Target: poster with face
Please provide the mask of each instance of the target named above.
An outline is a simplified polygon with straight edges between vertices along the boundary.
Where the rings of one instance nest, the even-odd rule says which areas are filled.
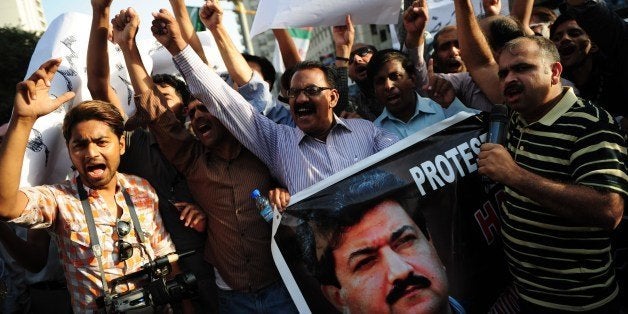
[[[462,113],[414,134],[391,147],[293,196],[290,205],[274,227],[273,252],[277,266],[300,311],[322,312],[379,313],[400,312],[413,313],[443,313],[463,307],[468,313],[487,312],[506,289],[508,278],[499,238],[499,221],[497,205],[500,194],[498,185],[483,183],[477,172],[477,156],[481,144],[486,138],[487,116]]]

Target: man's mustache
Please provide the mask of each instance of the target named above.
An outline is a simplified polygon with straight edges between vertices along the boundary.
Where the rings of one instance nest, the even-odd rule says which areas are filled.
[[[407,288],[413,286],[418,289],[422,289],[427,288],[431,286],[430,280],[423,276],[410,273],[406,278],[401,280],[397,280],[393,283],[393,287],[386,297],[386,301],[388,305],[392,305],[405,295]]]

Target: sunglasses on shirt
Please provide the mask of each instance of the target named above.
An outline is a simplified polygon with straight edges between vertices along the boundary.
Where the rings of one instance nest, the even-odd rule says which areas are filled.
[[[114,245],[116,246],[118,250],[119,262],[123,262],[133,256],[133,245],[127,241],[121,240],[125,237],[130,233],[131,229],[131,224],[127,221],[117,219],[116,224],[116,231],[118,238]]]

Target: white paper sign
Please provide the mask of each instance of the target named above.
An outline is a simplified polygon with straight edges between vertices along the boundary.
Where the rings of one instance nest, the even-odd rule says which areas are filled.
[[[345,15],[350,14],[354,25],[365,24],[397,24],[401,6],[401,0],[328,0],[314,0],[310,1],[296,0],[260,0],[251,30],[251,37],[273,28],[309,27],[345,25]]]

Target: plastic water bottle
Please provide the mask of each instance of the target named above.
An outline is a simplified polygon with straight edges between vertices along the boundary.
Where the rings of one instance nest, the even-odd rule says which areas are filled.
[[[255,200],[256,206],[260,211],[260,215],[268,222],[271,222],[273,219],[273,210],[271,205],[269,201],[266,197],[262,196],[259,190],[255,189],[256,190],[253,190],[251,195],[254,200]]]

